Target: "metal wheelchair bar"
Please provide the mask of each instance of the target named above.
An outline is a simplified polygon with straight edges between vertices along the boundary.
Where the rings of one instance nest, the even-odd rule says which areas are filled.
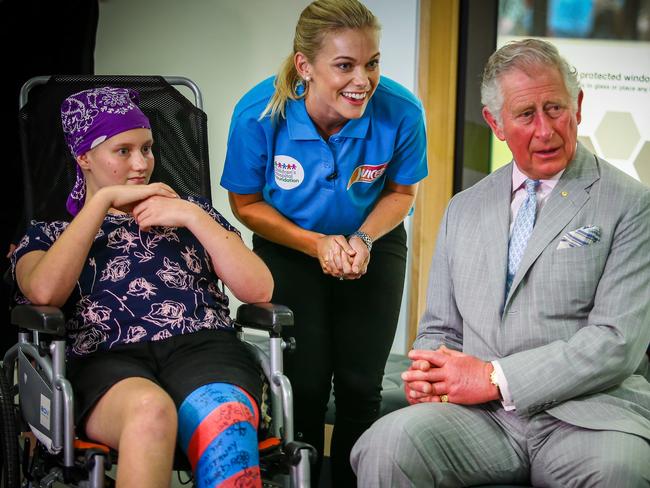
[[[66,370],[65,355],[65,340],[56,340],[51,343],[50,350],[52,358],[54,378],[53,383],[54,388],[53,405],[53,413],[56,418],[61,418],[61,423],[54,431],[54,440],[58,447],[62,446],[64,450],[64,466],[69,467],[74,466],[74,440],[75,436],[74,429],[73,406],[74,394],[70,383],[65,377]]]
[[[50,76],[37,76],[31,78],[24,83],[21,88],[19,95],[19,110],[27,103],[28,99],[28,94],[30,90],[36,86],[44,84],[50,79]]]
[[[191,79],[180,76],[162,76],[163,79],[172,86],[184,86],[190,89],[194,96],[194,105],[201,110],[203,110],[203,101],[202,94],[199,88]],[[30,79],[22,85],[19,95],[19,109],[22,109],[28,101],[28,95],[30,90],[39,85],[42,85],[48,82],[51,76],[37,76]],[[131,75],[134,76],[158,76],[156,75]],[[114,75],[117,76],[130,76],[128,75]],[[94,76],[100,77],[104,75],[95,75]]]
[[[190,79],[185,77],[177,76],[162,76],[170,85],[185,86],[189,88],[192,92],[195,98],[195,106],[201,110],[203,110],[203,103],[202,94],[198,86]]]
[[[105,484],[105,459],[103,455],[97,455],[99,454],[93,456],[93,462],[94,464],[90,475],[89,484],[90,488],[104,488]]]
[[[292,487],[297,488],[310,488],[310,483],[306,480],[310,480],[311,475],[310,470],[310,464],[308,452],[304,451],[301,455],[300,461],[297,465],[292,467],[291,471]]]
[[[29,338],[30,336],[28,332],[21,331],[18,335],[19,339],[19,342],[23,343],[28,342],[29,342]]]
[[[273,362],[265,352],[258,347],[252,347],[257,360],[262,369],[265,376],[268,380],[271,388],[271,401],[273,424],[273,435],[279,438],[282,438],[282,429],[286,422],[282,418],[282,410],[280,407],[282,399],[282,392],[280,386],[275,383],[274,378],[275,373],[282,374],[282,371],[278,371],[273,368]],[[277,349],[280,345],[273,346],[271,343],[271,352],[275,346]],[[282,339],[276,338],[277,341]]]
[[[10,347],[6,352],[4,356],[2,365],[8,384],[13,384],[14,378],[15,363],[17,362],[19,344],[17,343]],[[22,342],[22,338],[21,336],[26,333],[19,333],[19,341]]]
[[[293,423],[292,424],[293,412],[292,390],[291,385],[287,377],[282,372],[278,372],[273,375],[273,383],[279,387],[281,394],[281,400],[284,411],[282,416],[283,420],[284,435],[283,438],[285,442],[290,442],[294,440]]]
[[[64,466],[69,467],[74,466],[74,446],[75,434],[74,427],[73,404],[74,395],[72,387],[69,381],[64,378],[60,378],[53,382],[58,394],[59,390],[63,399],[62,403],[63,405],[63,437],[64,459]]]
[[[278,437],[282,437],[281,432],[287,422],[284,416],[283,409],[278,399],[284,403],[284,394],[282,390],[281,384],[275,381],[276,375],[283,375],[283,356],[282,347],[283,341],[281,337],[269,337],[270,367],[270,372],[269,376],[273,398],[272,408],[274,423],[274,434]],[[287,442],[293,440],[292,436]]]
[[[57,449],[64,447],[64,431],[65,419],[63,418],[64,408],[64,397],[63,388],[61,384],[61,380],[65,379],[65,357],[60,348],[65,347],[65,342],[61,340],[54,340],[50,345],[50,353],[52,357],[52,369],[53,377],[50,379],[53,387],[52,412],[52,417],[58,421],[56,427],[52,430],[53,436],[53,446]],[[64,464],[67,465],[67,459],[64,459]]]

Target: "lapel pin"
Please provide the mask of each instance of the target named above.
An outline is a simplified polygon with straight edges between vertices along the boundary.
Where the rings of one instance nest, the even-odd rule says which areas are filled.
[[[562,191],[561,194],[562,197],[566,197],[568,196],[568,192],[566,191]]]

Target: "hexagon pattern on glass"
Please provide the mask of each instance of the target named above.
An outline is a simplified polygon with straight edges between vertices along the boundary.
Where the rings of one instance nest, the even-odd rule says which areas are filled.
[[[601,149],[604,159],[629,159],[637,145],[640,139],[640,134],[638,129],[631,114],[627,112],[621,112],[607,111],[595,132],[595,137]]]

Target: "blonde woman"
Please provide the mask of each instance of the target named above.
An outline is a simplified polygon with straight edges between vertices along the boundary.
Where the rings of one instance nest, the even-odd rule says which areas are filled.
[[[380,74],[379,24],[377,18],[357,0],[317,0],[304,9],[297,23],[293,49],[276,77],[262,81],[239,100],[232,118],[222,184],[229,192],[231,206],[237,218],[253,231],[254,250],[269,265],[275,281],[273,300],[293,308],[297,327],[291,332],[297,339],[297,351],[286,358],[286,367],[295,392],[296,430],[322,453],[324,417],[333,380],[336,405],[336,414],[331,453],[334,487],[356,486],[349,462],[350,449],[358,437],[378,417],[384,366],[393,340],[401,303],[407,251],[403,221],[413,205],[418,182],[427,175],[423,107],[407,89]]]

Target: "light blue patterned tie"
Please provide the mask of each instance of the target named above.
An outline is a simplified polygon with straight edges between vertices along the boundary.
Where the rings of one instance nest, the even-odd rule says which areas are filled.
[[[536,193],[536,188],[539,184],[539,180],[526,179],[524,183],[527,194],[527,197],[521,206],[516,217],[509,243],[508,261],[508,265],[506,285],[506,296],[507,298],[514,277],[519,266],[534,226],[537,206]]]

